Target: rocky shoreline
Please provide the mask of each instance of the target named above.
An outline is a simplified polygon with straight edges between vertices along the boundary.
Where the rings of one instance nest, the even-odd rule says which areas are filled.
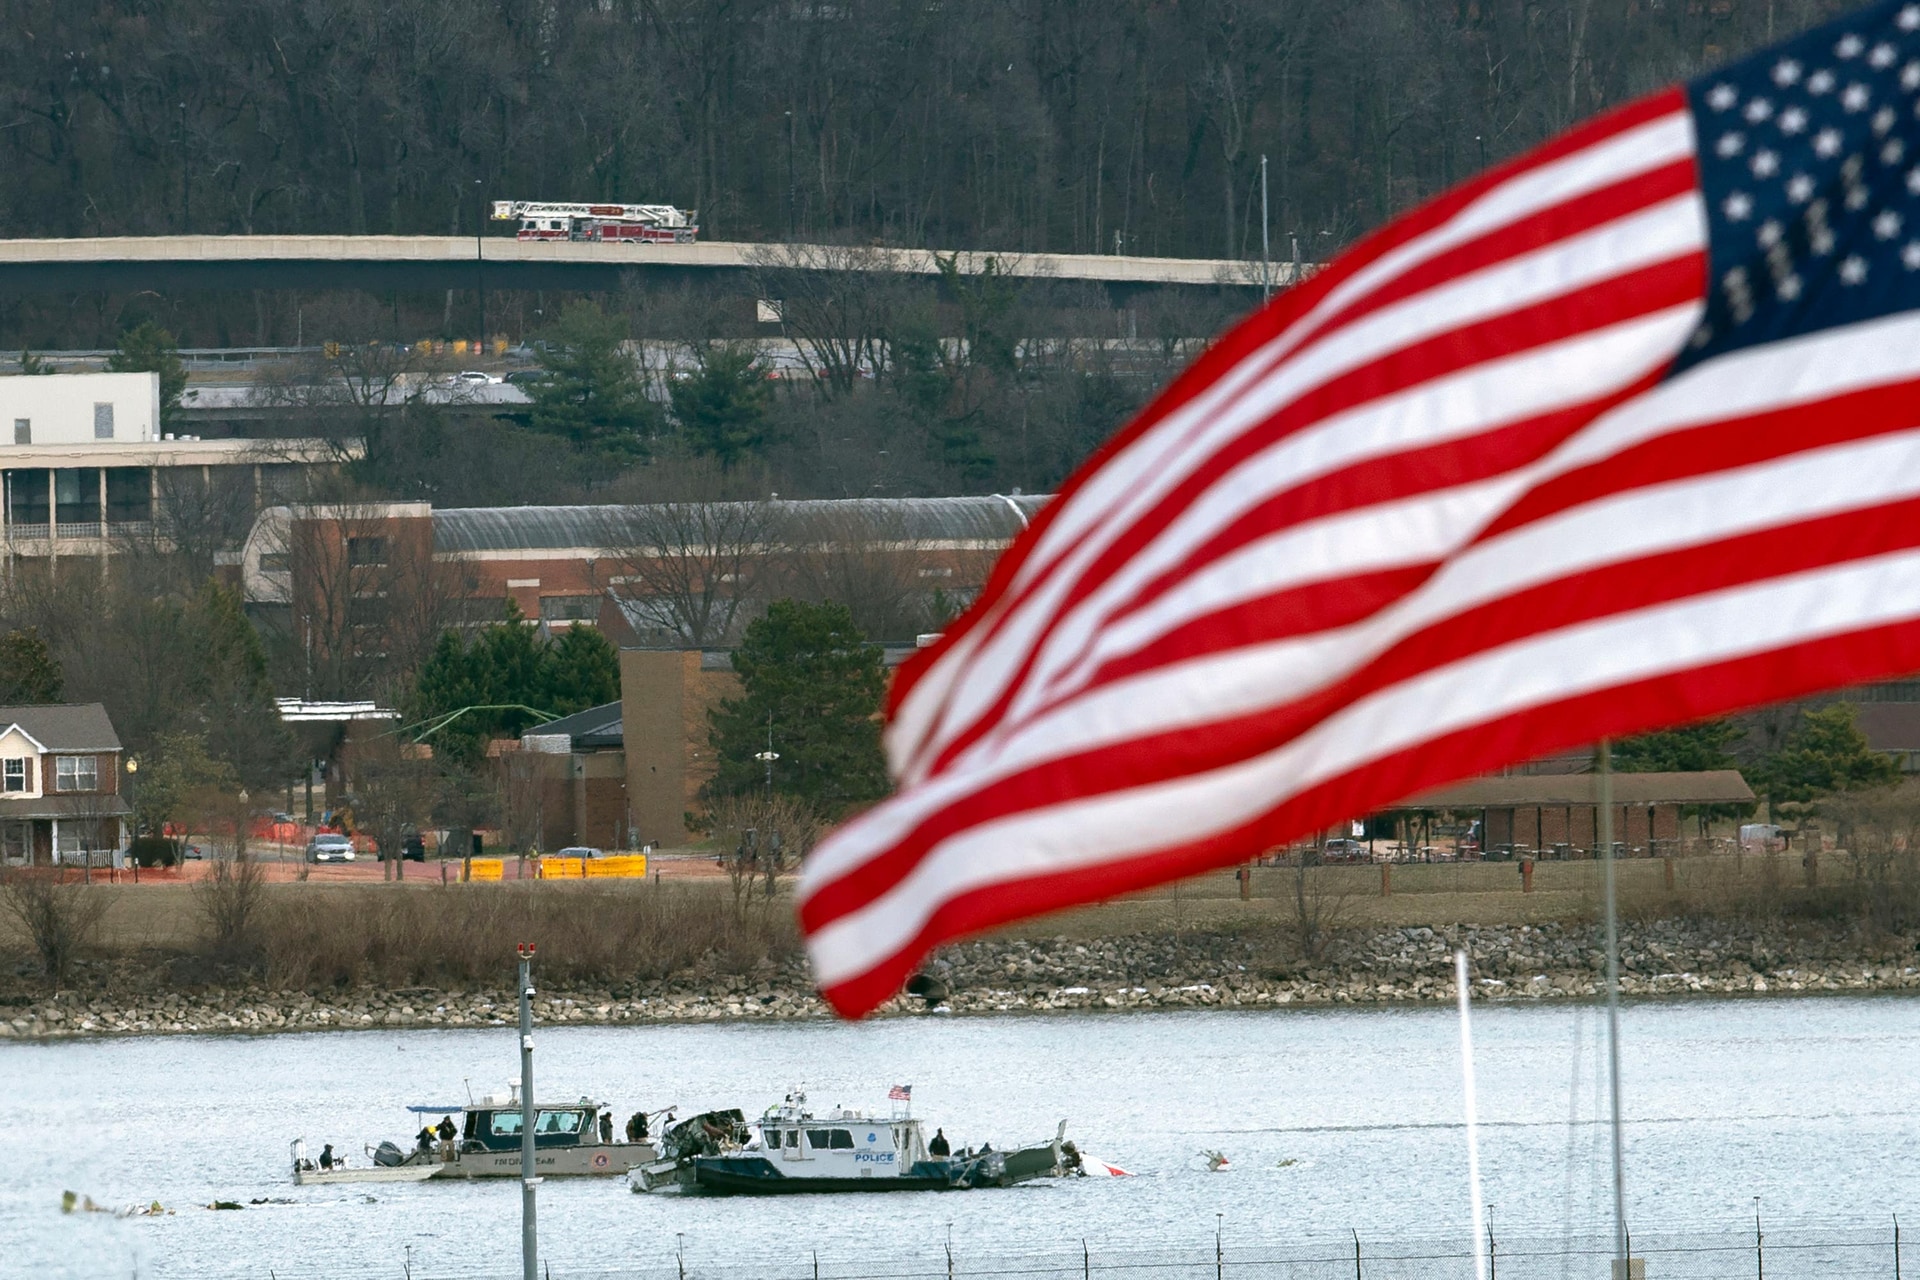
[[[924,996],[900,996],[882,1012],[887,1015],[1419,1004],[1454,1000],[1451,957],[1458,946],[1472,956],[1475,996],[1496,1001],[1584,1000],[1598,994],[1605,964],[1597,929],[1576,923],[1535,926],[1407,928],[1343,935],[1312,961],[1285,957],[1272,937],[1186,932],[1093,940],[980,941],[946,949],[925,970]],[[243,981],[188,991],[160,988],[150,972],[104,962],[79,974],[72,990],[35,992],[20,971],[11,995],[0,995],[0,1039],[41,1040],[104,1036],[509,1025],[517,1017],[512,989],[276,992]],[[1869,944],[1851,930],[1791,929],[1672,921],[1627,928],[1622,933],[1622,992],[1630,998],[1887,992],[1920,988],[1920,956],[1911,937],[1882,937]],[[801,960],[764,961],[749,974],[703,976],[691,970],[657,982],[593,985],[541,994],[534,1010],[541,1025],[613,1025],[666,1022],[825,1018],[830,1013],[810,988]]]

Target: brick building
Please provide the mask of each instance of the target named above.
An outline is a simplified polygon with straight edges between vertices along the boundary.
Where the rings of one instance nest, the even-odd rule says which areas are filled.
[[[101,703],[0,707],[0,861],[8,865],[46,865],[117,850],[125,846],[130,807],[120,793],[123,748]]]

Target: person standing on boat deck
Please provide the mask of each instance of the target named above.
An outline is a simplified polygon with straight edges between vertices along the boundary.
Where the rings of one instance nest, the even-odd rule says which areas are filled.
[[[335,1162],[331,1143],[324,1145],[319,1158],[319,1164],[322,1171],[329,1171],[333,1169]]]
[[[639,1111],[630,1117],[626,1126],[626,1134],[629,1142],[644,1142],[647,1137],[647,1121],[645,1111]]]
[[[443,1161],[452,1161],[454,1154],[453,1142],[459,1131],[449,1115],[445,1115],[442,1120],[435,1128],[435,1132],[440,1141],[440,1155]]]
[[[606,1110],[601,1113],[599,1120],[599,1132],[602,1143],[609,1144],[613,1143],[613,1118],[610,1110]]]
[[[951,1155],[951,1148],[949,1142],[944,1136],[943,1128],[937,1128],[936,1133],[927,1145],[930,1156],[937,1158],[945,1158]]]
[[[434,1127],[424,1126],[416,1136],[419,1153],[428,1154],[432,1152],[435,1135]]]

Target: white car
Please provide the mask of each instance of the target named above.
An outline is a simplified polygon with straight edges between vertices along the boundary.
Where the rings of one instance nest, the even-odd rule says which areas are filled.
[[[458,383],[475,386],[481,386],[498,384],[503,381],[500,377],[481,371],[474,371],[470,370],[457,373],[454,380]]]
[[[312,863],[333,862],[351,862],[356,858],[351,838],[343,834],[322,833],[311,838],[306,849],[307,860]]]

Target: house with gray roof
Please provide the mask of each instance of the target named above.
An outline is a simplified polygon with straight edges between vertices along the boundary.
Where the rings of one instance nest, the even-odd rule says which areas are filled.
[[[72,863],[125,847],[130,809],[120,790],[123,747],[101,703],[0,706],[0,861],[12,866]]]

